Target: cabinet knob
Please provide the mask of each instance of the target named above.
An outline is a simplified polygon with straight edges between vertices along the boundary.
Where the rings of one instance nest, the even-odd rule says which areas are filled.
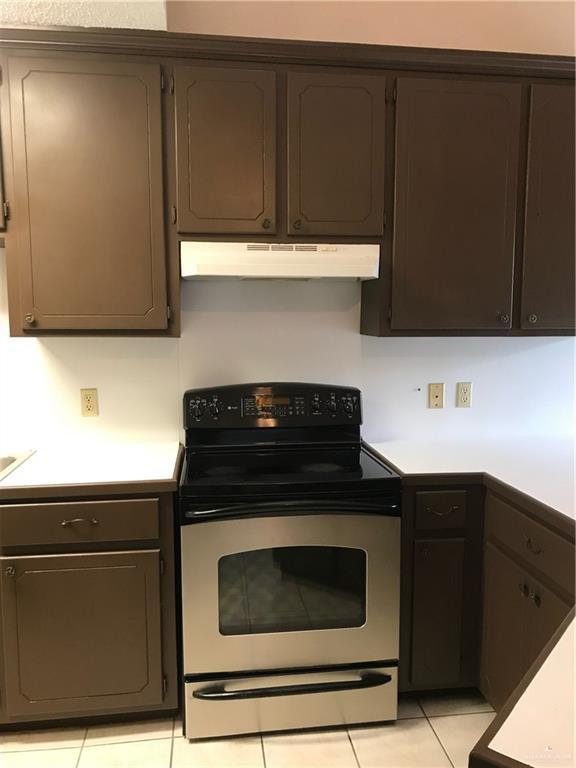
[[[525,536],[525,543],[526,547],[532,554],[536,555],[541,554],[543,550],[531,537]]]
[[[262,223],[262,227],[265,229],[270,229],[272,224],[271,220],[267,218],[265,219],[264,219]]]
[[[498,320],[503,324],[508,324],[510,320],[510,315],[506,313],[499,313],[498,316]]]
[[[33,325],[36,323],[36,319],[34,314],[32,313],[26,313],[24,317],[25,323],[28,325]]]
[[[518,586],[520,592],[524,597],[528,596],[529,592],[527,585],[523,583],[519,583]]]
[[[15,575],[16,571],[15,567],[11,566],[7,566],[5,570],[5,575],[11,577],[13,577]]]
[[[536,324],[538,321],[538,316],[535,314],[530,314],[529,313],[528,318],[529,323],[534,324]]]
[[[531,601],[537,606],[535,607],[539,607],[541,603],[541,599],[539,595],[533,592],[529,592],[528,596]]]
[[[302,221],[299,219],[298,219],[293,222],[293,229],[298,230],[300,230],[302,227]]]

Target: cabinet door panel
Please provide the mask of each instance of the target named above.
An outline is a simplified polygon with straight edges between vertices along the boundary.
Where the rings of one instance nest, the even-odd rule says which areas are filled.
[[[537,580],[532,577],[527,577],[527,584],[529,589],[526,634],[527,649],[526,668],[530,666],[550,639],[569,611],[571,606],[565,602]]]
[[[182,232],[231,233],[273,233],[275,229],[276,138],[276,76],[274,72],[262,70],[176,66],[175,72],[177,143],[178,230]]]
[[[423,540],[415,542],[414,563],[413,628],[412,659],[412,682],[415,687],[439,684],[447,687],[452,683],[458,683],[461,671],[464,579],[464,560],[465,544],[464,539],[445,540]]]
[[[488,329],[509,328],[511,324],[521,87],[509,84],[448,80],[399,78],[397,89],[395,212],[391,325],[393,329]]]
[[[160,82],[159,65],[72,59],[12,58],[9,65],[14,174],[13,241],[18,252],[23,329],[29,331],[55,329],[158,329],[167,327],[165,253],[163,211]]]
[[[574,287],[575,279],[575,102],[573,86],[536,85],[532,87],[530,121],[522,299],[522,328],[572,329],[575,325]]]
[[[524,571],[498,549],[488,542],[485,547],[483,633],[480,687],[487,700],[498,710],[505,702],[516,686],[527,669],[526,656],[526,622],[528,606],[528,599],[523,592],[527,580]]]
[[[162,702],[162,674],[160,625],[159,550],[75,555],[33,556],[1,559],[1,596],[3,616],[7,711],[10,716],[32,714],[80,713],[126,706],[156,705]]]
[[[383,233],[384,193],[384,146],[385,78],[378,76],[290,72],[288,76],[288,228],[289,234],[377,236]]]

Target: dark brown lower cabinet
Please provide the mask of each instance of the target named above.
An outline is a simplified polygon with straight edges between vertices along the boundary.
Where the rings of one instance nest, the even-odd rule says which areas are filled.
[[[1,594],[4,630],[5,692],[8,715],[72,713],[76,716],[109,707],[161,704],[163,695],[160,605],[160,553],[156,550],[65,555],[30,556],[2,558]]]
[[[462,613],[464,589],[464,559],[465,543],[462,537],[450,540],[420,540],[415,542],[414,573],[413,632],[412,641],[412,679],[416,684],[426,686],[438,684],[443,687],[458,683],[461,673],[462,639]]]
[[[489,492],[486,502],[486,539],[484,551],[484,582],[481,666],[479,687],[489,702],[498,710],[507,700],[567,614],[574,602],[574,543],[527,515],[523,510]]]
[[[464,488],[406,488],[403,497],[400,659],[399,666],[399,686],[402,691],[412,691],[471,687],[477,685],[480,625],[482,545],[482,487]]]

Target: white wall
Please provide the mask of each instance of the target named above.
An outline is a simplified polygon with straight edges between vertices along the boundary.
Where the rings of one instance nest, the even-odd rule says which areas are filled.
[[[5,0],[0,1],[0,23],[18,25],[26,24],[41,26],[57,25],[122,28],[166,29],[166,8],[164,0]]]
[[[366,438],[373,441],[407,438],[468,438],[570,433],[573,425],[574,344],[571,339],[436,338],[380,339],[359,336],[360,287],[355,283],[315,282],[230,282],[182,283],[182,339],[94,338],[8,338],[4,253],[0,250],[0,449],[51,444],[56,440],[110,437],[117,439],[175,439],[180,432],[182,392],[189,387],[257,380],[300,380],[358,385],[364,392]],[[97,419],[79,417],[79,388],[96,386],[99,390],[101,414]],[[430,411],[426,406],[426,384],[431,381],[447,382],[446,409]],[[474,381],[474,405],[470,410],[454,408],[455,384],[459,380]]]

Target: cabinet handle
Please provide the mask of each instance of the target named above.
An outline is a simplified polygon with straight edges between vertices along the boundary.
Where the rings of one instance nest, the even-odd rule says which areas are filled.
[[[28,325],[33,325],[36,323],[36,319],[34,314],[32,313],[26,313],[24,317],[25,323]]]
[[[15,567],[11,566],[7,566],[5,570],[5,575],[11,577],[15,576],[16,572],[16,571]]]
[[[266,218],[267,219],[264,219],[262,223],[262,227],[265,229],[270,229],[272,223],[270,219]]]
[[[525,536],[525,543],[526,547],[532,554],[537,555],[542,553],[543,549],[534,542],[531,537]]]
[[[529,595],[529,590],[526,584],[520,583],[518,585],[521,594],[525,597]]]
[[[300,230],[302,227],[302,221],[299,219],[298,219],[293,222],[293,229],[298,230]]]
[[[434,506],[426,506],[425,511],[433,514],[440,517],[446,516],[455,512],[459,510],[460,506],[458,505],[453,505],[445,510],[441,510]]]
[[[89,519],[85,518],[81,518],[67,519],[61,521],[61,527],[68,527],[76,523],[84,522],[88,522],[92,525],[99,525],[99,520],[93,517]]]
[[[536,324],[538,321],[538,316],[535,314],[530,314],[529,313],[528,318],[529,323],[534,324]]]
[[[499,313],[498,316],[498,320],[503,324],[508,324],[510,320],[510,315],[506,313]]]
[[[528,596],[531,601],[537,606],[535,607],[539,607],[541,603],[541,599],[539,595],[533,592],[529,592]]]

